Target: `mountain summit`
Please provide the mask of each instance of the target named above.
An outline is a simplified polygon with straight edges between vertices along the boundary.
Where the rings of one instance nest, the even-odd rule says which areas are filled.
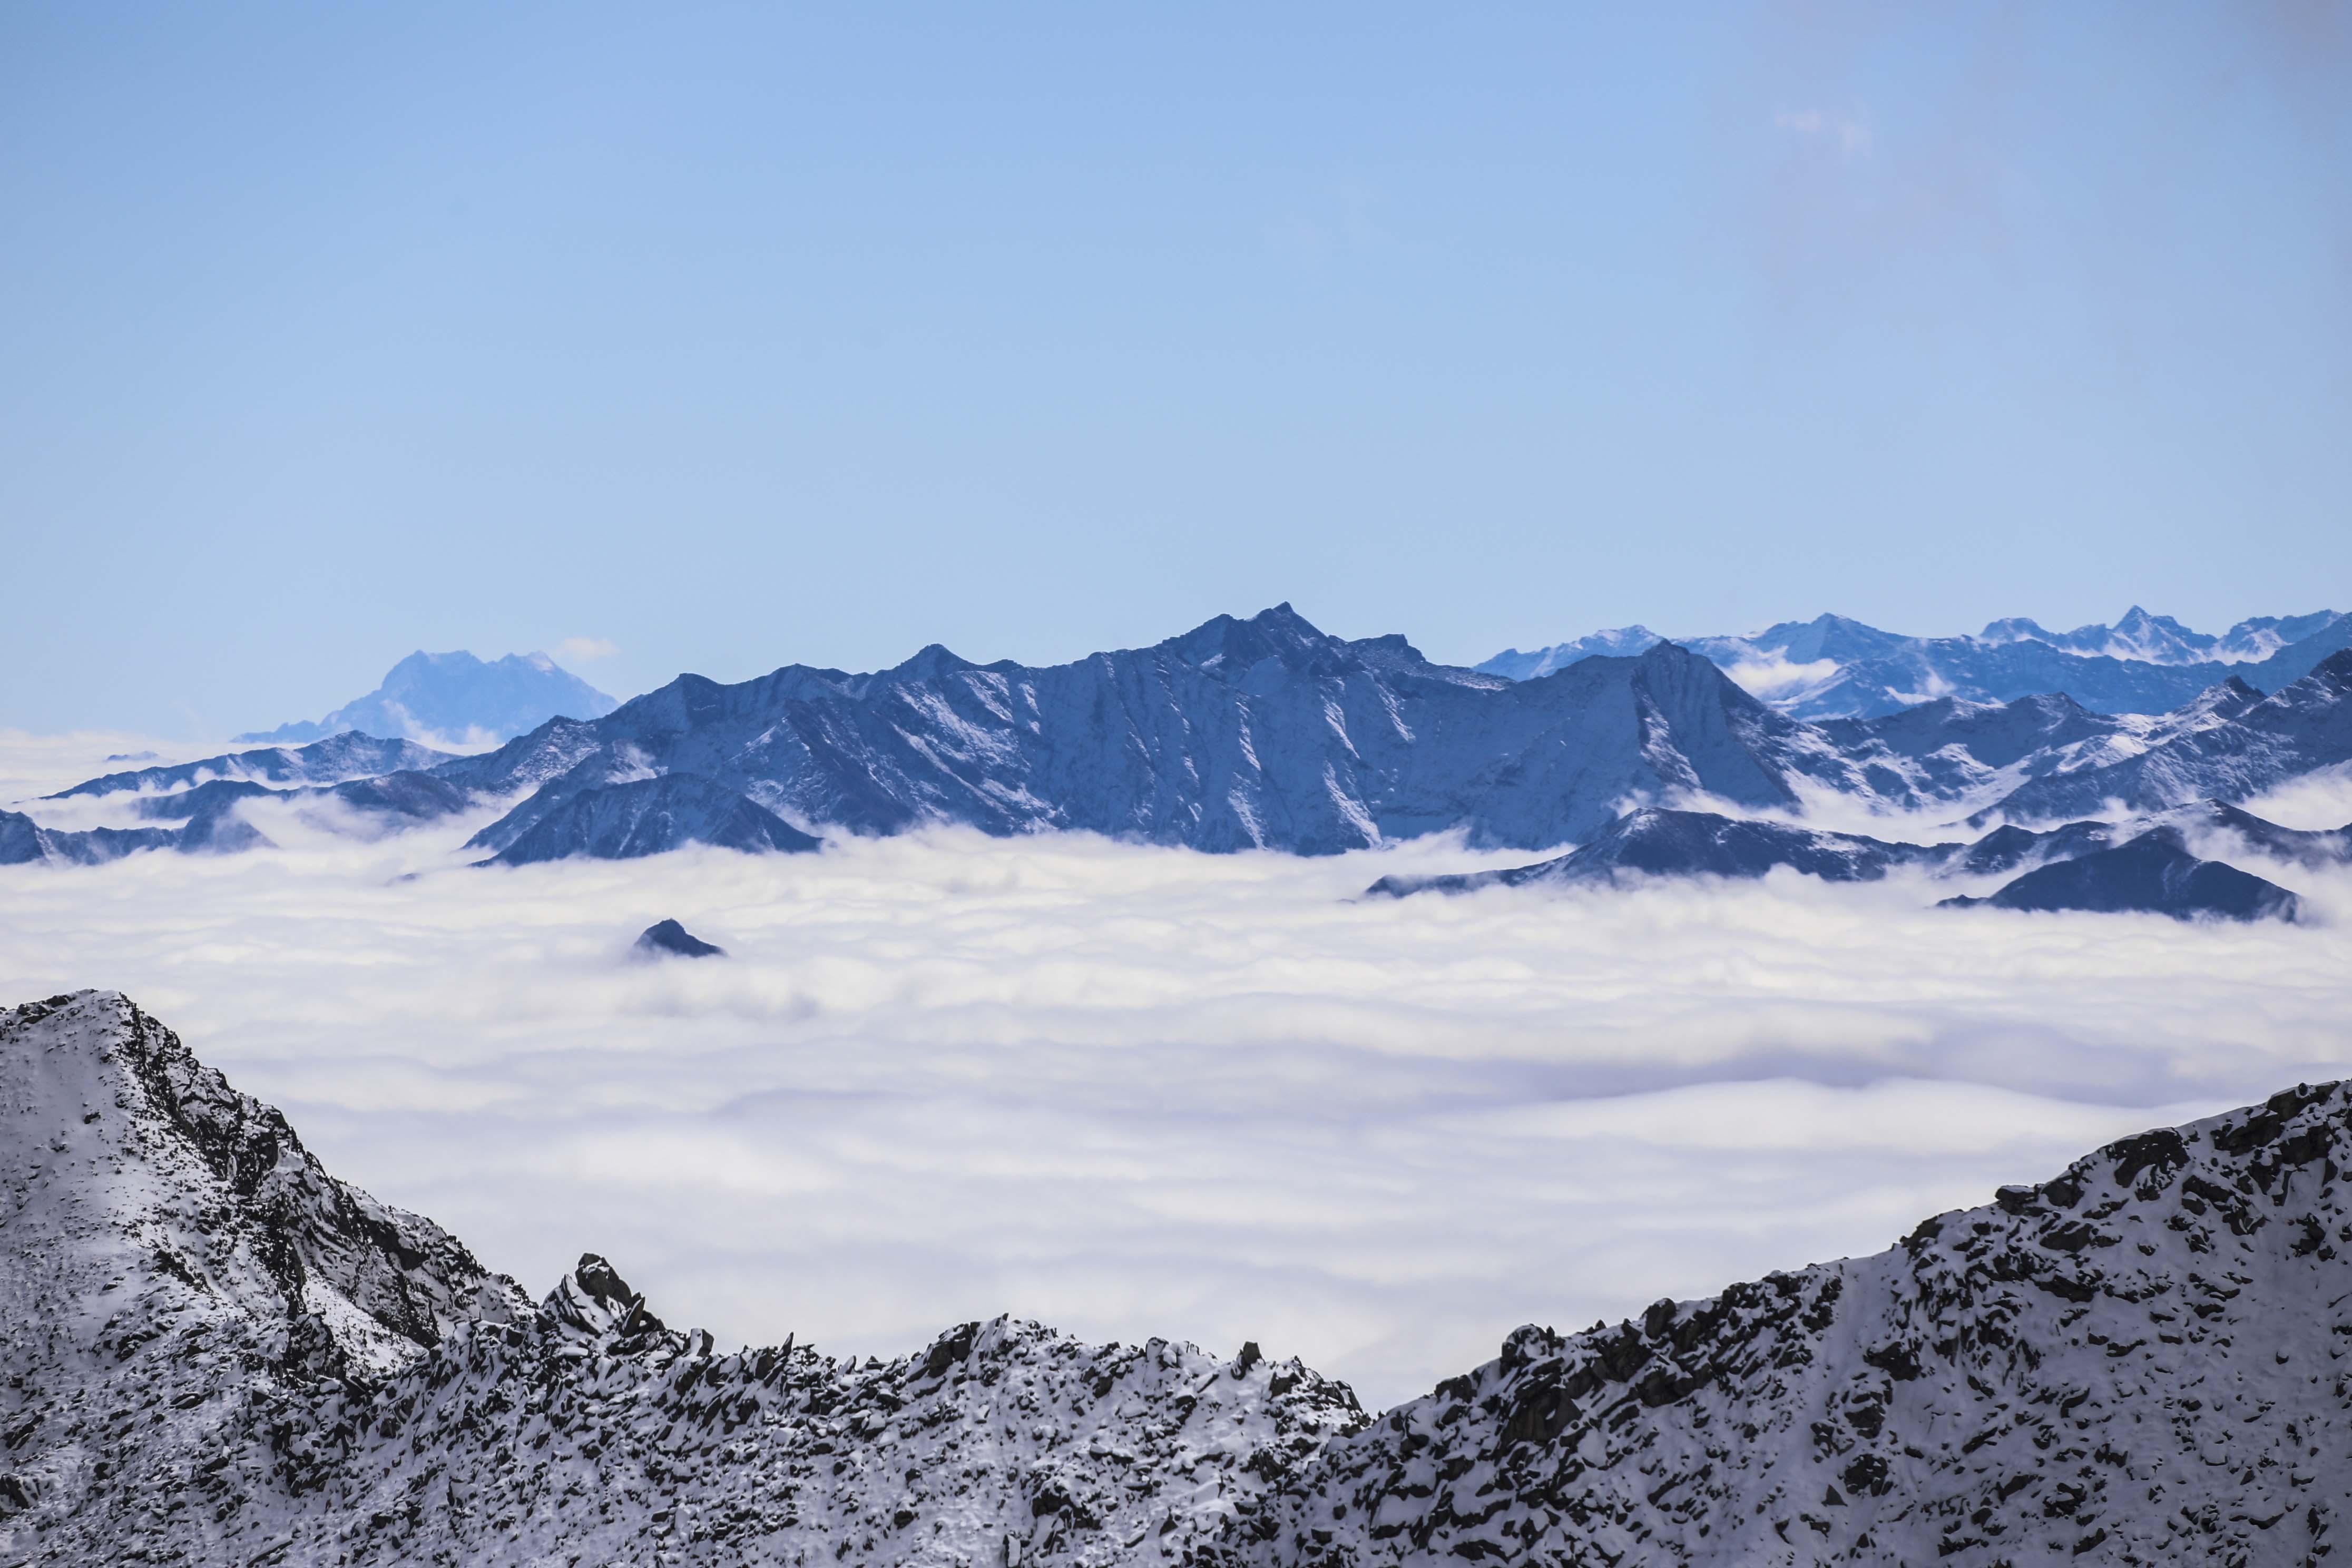
[[[467,652],[427,653],[419,650],[398,662],[376,689],[313,722],[291,722],[272,731],[236,736],[238,742],[302,743],[352,730],[382,738],[463,746],[509,740],[558,716],[586,720],[602,717],[615,708],[616,701],[558,666],[543,653],[512,654],[487,662]]]
[[[1543,681],[1517,682],[1432,663],[1401,636],[1349,640],[1323,633],[1285,604],[1244,620],[1223,616],[1150,647],[1106,652],[1064,666],[976,665],[935,647],[892,669],[865,676],[793,665],[735,686],[687,675],[590,724],[557,721],[494,752],[441,767],[435,775],[481,796],[533,793],[475,841],[496,855],[537,854],[540,827],[614,790],[641,788],[647,775],[692,776],[794,825],[883,835],[934,823],[963,823],[997,835],[1066,828],[1215,851],[1266,847],[1324,855],[1457,827],[1479,844],[1543,847],[1580,838],[1612,821],[1624,799],[1696,790],[1750,807],[1794,807],[1799,779],[1862,791],[1860,773],[1809,728],[1773,713],[1706,661],[1670,643],[1632,658],[1587,660]]]

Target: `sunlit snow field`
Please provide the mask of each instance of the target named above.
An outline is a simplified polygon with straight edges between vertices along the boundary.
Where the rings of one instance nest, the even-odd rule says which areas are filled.
[[[90,985],[124,989],[247,1089],[281,1106],[334,1172],[441,1223],[539,1292],[584,1248],[605,1252],[670,1321],[761,1342],[794,1332],[835,1353],[899,1352],[955,1321],[1011,1310],[1097,1339],[1176,1335],[1228,1352],[1247,1338],[1351,1380],[1370,1403],[1397,1399],[1485,1358],[1523,1321],[1575,1328],[1782,1266],[1885,1247],[1922,1216],[2040,1176],[2105,1139],[2352,1070],[2352,879],[2273,868],[2320,917],[2310,927],[2189,927],[2156,918],[1937,913],[1927,883],[1830,888],[1798,878],[1566,896],[1498,889],[1463,899],[1357,900],[1379,875],[1524,862],[1433,842],[1336,858],[1202,855],[1070,837],[1006,841],[950,830],[759,859],[719,851],[490,871],[455,851],[477,822],[361,845],[263,813],[282,850],[221,858],[151,853],[100,868],[0,868],[0,998]],[[0,802],[89,776],[133,742],[0,735]],[[665,915],[730,950],[725,962],[632,962],[629,940]],[[2348,792],[2314,786],[2273,809],[2294,826],[2341,825]]]

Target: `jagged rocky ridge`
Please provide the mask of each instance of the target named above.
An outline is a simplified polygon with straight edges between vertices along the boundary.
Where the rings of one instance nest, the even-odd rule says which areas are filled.
[[[86,992],[0,1013],[6,1228],[0,1260],[5,1379],[0,1395],[0,1563],[131,1561],[339,1563],[635,1562],[1050,1562],[1219,1561],[1328,1436],[1365,1419],[1344,1387],[1247,1348],[1229,1363],[1181,1344],[1087,1346],[1030,1322],[965,1323],[902,1360],[856,1364],[794,1343],[720,1354],[708,1335],[669,1330],[603,1260],[589,1257],[537,1305],[426,1222],[383,1206],[325,1174],[277,1113],[237,1093],[120,994]]]
[[[2352,1281],[2344,1172],[2352,1162],[2352,1099],[2341,1085],[2301,1087],[2231,1115],[2123,1140],[1988,1206],[1931,1218],[1889,1252],[1808,1268],[1572,1335],[1522,1327],[1495,1360],[1378,1417],[1297,1363],[1215,1359],[1188,1345],[1089,1346],[1009,1319],[959,1326],[908,1358],[852,1365],[795,1344],[721,1353],[707,1335],[670,1330],[604,1260],[590,1255],[536,1305],[436,1229],[328,1177],[278,1114],[237,1093],[121,996],[89,992],[0,1012],[5,1100],[5,1381],[0,1395],[0,1563],[667,1563],[1385,1564],[1463,1559],[1554,1564],[2296,1563],[2326,1555],[2352,1503]]]
[[[817,831],[881,834],[951,822],[1002,835],[1071,828],[1220,852],[1262,847],[1321,855],[1457,828],[1475,846],[1535,849],[1584,841],[1643,804],[1793,815],[1827,797],[1888,811],[1946,807],[1977,821],[2050,821],[2250,796],[2352,756],[2352,651],[2267,698],[2232,678],[2160,716],[2098,715],[2061,696],[1990,706],[1945,699],[1884,718],[1808,724],[1774,712],[1696,654],[1663,643],[1632,658],[1588,658],[1544,678],[1517,682],[1429,663],[1400,637],[1331,638],[1282,605],[1244,622],[1223,617],[1161,644],[1045,668],[971,665],[935,647],[893,670],[861,677],[794,666],[733,687],[687,676],[591,723],[557,719],[495,751],[327,787],[381,828],[505,805],[469,846],[505,866],[579,855],[625,858],[698,843],[762,849],[809,848]],[[144,774],[122,774],[68,793],[102,795]]]
[[[1222,617],[1162,644],[1049,668],[971,664],[936,647],[893,670],[867,677],[795,667],[731,688],[688,676],[592,725],[551,725],[498,752],[446,767],[441,774],[483,793],[535,792],[476,841],[502,854],[576,799],[656,773],[689,773],[739,793],[791,821],[863,833],[892,833],[934,822],[965,823],[999,835],[1070,827],[1217,851],[1271,847],[1318,855],[1459,826],[1477,843],[1538,845],[1577,838],[1606,823],[1627,795],[1698,789],[1750,806],[1795,805],[1794,779],[1820,779],[1823,789],[1864,788],[1854,766],[1807,728],[1779,718],[1679,647],[1589,665],[1550,682],[1517,684],[1429,663],[1399,637],[1348,641],[1321,634],[1285,605],[1245,622]]]
[[[2310,672],[2322,659],[2352,645],[2352,616],[2331,612],[2244,620],[2221,636],[2201,634],[2135,605],[2119,622],[2056,634],[2024,617],[1994,621],[1976,637],[1929,638],[1890,633],[1837,615],[1779,624],[1751,637],[1702,637],[1678,640],[1713,660],[1782,712],[1811,720],[1882,716],[1941,697],[1997,705],[2036,694],[2061,694],[2103,713],[2148,713],[2179,707],[2210,686],[2237,676],[2263,692],[2274,691]],[[1526,652],[1509,648],[1476,667],[1515,679],[1540,678],[1587,658],[1638,653],[1664,639],[1637,625]]]
[[[338,709],[319,721],[287,723],[268,731],[236,736],[238,742],[305,742],[351,731],[422,741],[460,744],[507,740],[558,716],[593,720],[614,710],[616,701],[558,666],[543,653],[510,654],[488,662],[465,650],[436,654],[417,651],[394,666],[376,690]]]

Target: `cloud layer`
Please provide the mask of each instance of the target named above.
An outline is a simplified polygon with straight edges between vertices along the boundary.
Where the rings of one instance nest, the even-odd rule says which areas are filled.
[[[1504,862],[1437,843],[1332,859],[1206,856],[1068,837],[1007,842],[957,831],[838,845],[817,856],[752,858],[716,851],[488,872],[458,863],[464,828],[359,844],[265,817],[284,851],[221,859],[154,854],[98,869],[0,868],[0,994],[19,999],[86,984],[126,989],[247,1089],[283,1106],[337,1173],[450,1226],[488,1261],[541,1290],[583,1248],[608,1252],[667,1316],[744,1341],[798,1333],[837,1353],[904,1351],[949,1322],[1010,1310],[1101,1339],[1177,1334],[1228,1352],[1245,1337],[1352,1379],[1369,1400],[1394,1399],[1484,1358],[1521,1321],[1575,1327],[1784,1266],[1886,1246],[1922,1216],[2042,1174],[2105,1138],[2346,1070],[2352,887],[2280,870],[2333,919],[2317,928],[2193,929],[2153,919],[1934,913],[1923,885],[1829,889],[1794,877],[1733,888],[1354,901],[1377,875]],[[629,941],[665,915],[731,950],[726,962],[632,962]]]

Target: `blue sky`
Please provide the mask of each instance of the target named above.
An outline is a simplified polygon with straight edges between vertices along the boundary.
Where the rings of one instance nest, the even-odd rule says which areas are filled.
[[[2352,11],[2294,0],[2237,5],[1847,7],[1138,8],[10,7],[0,18],[0,725],[218,733],[323,712],[414,648],[616,647],[574,668],[621,695],[688,668],[736,679],[792,660],[871,668],[936,639],[974,658],[1066,658],[1286,599],[1335,632],[1405,631],[1434,657],[1464,660],[1638,619],[1667,632],[1731,631],[1832,609],[1905,630],[1954,633],[2010,614],[2070,626],[2143,603],[2200,625],[2352,604]]]

